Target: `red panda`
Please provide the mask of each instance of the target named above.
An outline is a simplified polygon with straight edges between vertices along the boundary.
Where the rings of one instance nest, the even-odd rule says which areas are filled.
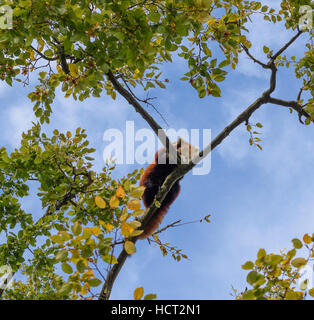
[[[177,165],[169,163],[169,158],[164,147],[155,153],[154,161],[145,170],[140,180],[140,186],[144,186],[145,188],[142,198],[144,205],[147,209],[153,203],[154,199],[160,188],[169,174],[174,171]],[[153,234],[158,227],[170,206],[178,196],[180,192],[180,179],[178,179],[169,191],[162,203],[145,227],[143,233],[139,235],[138,239],[144,239]],[[174,145],[180,154],[181,160],[182,163],[186,163],[197,155],[198,149],[191,145],[187,142],[180,138]]]

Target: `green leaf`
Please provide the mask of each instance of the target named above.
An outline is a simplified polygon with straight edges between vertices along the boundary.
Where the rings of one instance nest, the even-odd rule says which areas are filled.
[[[58,291],[58,293],[62,295],[66,295],[70,293],[72,289],[72,285],[68,283],[64,284]]]
[[[263,46],[263,50],[266,55],[269,51],[269,48],[267,46]]]
[[[145,294],[144,300],[152,300],[157,298],[157,295],[155,294],[147,294],[146,296]]]
[[[291,265],[297,268],[299,268],[303,266],[307,263],[307,260],[304,258],[295,258],[295,259],[291,261]]]
[[[293,245],[296,249],[301,249],[303,246],[302,242],[298,239],[296,238],[295,237],[292,241]]]
[[[83,273],[86,267],[83,261],[84,260],[79,260],[76,265],[77,269],[80,273]]]
[[[253,269],[254,265],[252,261],[247,261],[246,263],[242,265],[242,269],[246,270],[250,270]]]
[[[116,258],[116,257],[113,256],[109,254],[107,255],[102,256],[102,258],[106,263],[111,264],[117,264],[118,262]]]
[[[96,278],[88,280],[88,282],[91,287],[95,287],[99,286],[102,282],[102,281]]]
[[[157,80],[155,81],[158,86],[163,89],[167,88],[166,87],[163,83]]]
[[[259,276],[258,272],[254,271],[252,271],[247,275],[247,279],[246,279],[248,283],[252,285],[258,280]]]
[[[280,255],[272,255],[271,258],[271,263],[272,265],[276,265],[282,261],[283,257]]]
[[[63,249],[59,251],[56,255],[56,260],[59,261],[65,260],[67,257],[68,253],[66,249]]]
[[[159,22],[160,18],[160,14],[159,13],[155,11],[156,12],[150,12],[148,15],[149,20],[156,23]]]
[[[252,290],[247,290],[243,293],[242,298],[244,300],[255,300],[256,298],[254,294],[254,291]]]
[[[296,255],[296,251],[297,250],[294,249],[290,250],[287,254],[287,255],[290,259],[294,257]]]
[[[81,234],[82,230],[81,224],[77,221],[75,221],[71,229],[74,235],[77,236]]]
[[[206,95],[206,90],[205,89],[201,89],[199,92],[199,98],[204,98]]]
[[[68,274],[72,274],[73,273],[73,269],[72,268],[68,263],[64,262],[61,266],[63,271]]]

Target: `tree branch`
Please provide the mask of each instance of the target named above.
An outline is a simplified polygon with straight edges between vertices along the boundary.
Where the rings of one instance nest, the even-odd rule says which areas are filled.
[[[272,62],[276,60],[275,59],[279,56],[294,42],[303,32],[300,29],[297,34],[289,41],[279,50],[271,57],[271,60]]]
[[[268,69],[269,67],[268,65],[255,58],[254,56],[250,54],[249,50],[246,46],[242,45],[241,46],[251,60],[252,60],[256,63],[257,63],[263,67],[263,68]]]
[[[139,103],[134,96],[121,85],[117,80],[111,70],[107,74],[109,80],[113,85],[116,90],[134,107],[135,111],[139,113],[149,125],[155,133],[165,147],[169,155],[172,159],[178,161],[175,163],[181,163],[180,156],[171,143],[165,132],[162,128],[154,119]]]
[[[268,102],[274,104],[282,106],[291,108],[293,109],[297,112],[299,117],[299,121],[303,124],[305,123],[302,120],[302,116],[306,117],[304,118],[309,118],[310,116],[297,101],[287,101],[271,97],[270,97]]]
[[[31,45],[29,46],[39,55],[44,59],[48,61],[54,61],[58,59],[58,57],[50,58],[46,56],[38,50]]]
[[[287,103],[282,100],[269,97],[274,91],[276,87],[276,81],[277,69],[275,65],[274,60],[298,38],[301,33],[300,31],[272,57],[270,59],[267,65],[259,61],[250,55],[252,59],[263,67],[271,70],[269,88],[233,121],[212,140],[210,144],[203,149],[195,159],[191,160],[189,164],[178,164],[177,168],[167,177],[156,196],[151,206],[147,209],[146,214],[141,221],[142,225],[141,228],[144,229],[146,225],[158,208],[154,205],[156,201],[162,203],[168,192],[177,180],[181,178],[190,171],[204,158],[222,142],[235,129],[241,124],[248,122],[252,114],[264,104],[271,103],[275,103],[280,105],[287,106]],[[154,120],[140,105],[129,92],[122,87],[115,78],[111,71],[108,72],[108,77],[116,89],[142,116],[148,123],[157,135],[160,127]],[[122,267],[126,260],[128,255],[123,248],[117,260],[119,260],[108,273],[106,279],[99,296],[99,300],[105,300],[109,299],[114,282]],[[303,112],[294,102],[288,105],[300,112]],[[136,243],[138,237],[135,237],[128,240]]]

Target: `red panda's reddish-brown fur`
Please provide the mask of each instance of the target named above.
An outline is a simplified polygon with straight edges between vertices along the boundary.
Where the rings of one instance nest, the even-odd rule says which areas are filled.
[[[179,195],[180,189],[179,181],[177,181],[173,187],[173,192],[171,193],[171,197],[166,197],[161,206],[155,213],[146,226],[143,233],[139,235],[139,239],[144,239],[152,235],[162,221],[164,216],[168,211],[171,205],[177,197]],[[145,186],[151,183],[150,176],[158,173],[160,169],[159,165],[155,163],[151,163],[146,169],[140,181],[140,186]],[[147,208],[151,205],[152,201],[148,201],[154,198],[156,194],[155,192],[148,195],[148,193],[152,192],[152,188],[146,188],[142,197],[145,207]]]
[[[169,163],[169,158],[166,152],[164,147],[158,151],[155,155],[154,161],[146,168],[140,180],[140,186],[145,186],[145,190],[142,197],[143,202],[146,208],[150,207],[153,202],[155,197],[168,175],[175,169],[177,165]],[[180,185],[179,179],[175,183],[170,190],[159,208],[158,209],[145,227],[143,233],[137,238],[144,239],[152,235],[159,225],[168,211],[171,205],[175,200],[178,196],[180,192]],[[184,140],[180,139],[178,141],[175,145],[181,154],[181,144],[183,143],[187,144]],[[192,146],[188,145],[188,151],[190,154],[189,156],[193,155],[193,151],[197,149]],[[163,158],[164,156],[166,160],[162,163],[158,163],[158,157]]]

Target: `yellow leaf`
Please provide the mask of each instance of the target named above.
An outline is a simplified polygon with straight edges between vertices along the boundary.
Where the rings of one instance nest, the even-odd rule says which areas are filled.
[[[38,44],[38,46],[37,50],[41,52],[43,49],[45,44],[43,40],[41,38],[37,40]]]
[[[30,55],[30,59],[33,60],[35,60],[35,55],[34,51],[31,51]]]
[[[138,236],[144,232],[144,230],[137,230],[133,231],[130,235],[131,237],[135,237]]]
[[[112,196],[109,202],[110,209],[111,207],[112,209],[118,207],[120,203],[119,199],[115,196]]]
[[[140,200],[130,200],[127,204],[128,209],[130,210],[137,211],[135,210],[140,210],[141,206],[141,204]]]
[[[136,69],[134,72],[133,77],[134,79],[138,79],[140,77],[140,73],[139,69]]]
[[[88,269],[85,273],[88,277],[94,277],[94,273],[92,269]]]
[[[92,234],[96,236],[102,233],[101,229],[99,227],[95,226],[91,228],[91,230]]]
[[[120,185],[116,191],[116,196],[119,198],[125,198],[125,192],[124,190]]]
[[[143,287],[141,287],[137,288],[134,292],[134,299],[136,300],[140,300],[142,297],[144,293],[144,291]]]
[[[106,207],[106,203],[104,199],[102,197],[98,196],[96,196],[95,199],[95,203],[99,208],[104,209]]]
[[[295,258],[295,259],[291,261],[291,265],[297,268],[299,268],[306,264],[307,262],[308,261],[304,258]]]
[[[78,66],[75,64],[69,64],[68,67],[69,65],[69,69],[72,76],[77,77],[79,76],[78,70]]]
[[[88,292],[86,287],[84,286],[83,286],[80,292],[82,295],[86,295]]]
[[[121,234],[125,237],[129,237],[130,235],[134,230],[135,229],[128,224],[129,223],[124,222],[123,224],[122,222],[121,230]]]
[[[105,230],[111,231],[114,227],[114,226],[108,223],[106,223],[104,227],[107,229]]]
[[[58,65],[57,64],[56,68],[58,72],[59,73],[63,73],[63,72],[62,68]]]
[[[134,221],[129,221],[128,223],[132,228],[136,229],[140,227],[141,226],[141,222],[140,221],[132,220]]]
[[[127,212],[125,213],[122,215],[121,215],[120,219],[123,223],[125,221],[129,218],[129,214]]]
[[[207,25],[211,25],[214,24],[216,20],[214,19],[216,18],[210,18],[207,23],[209,24]]]
[[[99,220],[99,222],[107,231],[111,231],[114,227],[114,226],[108,223],[103,222],[105,221]]]
[[[145,190],[145,187],[143,186],[135,186],[137,187],[133,187],[131,192],[130,193],[130,197],[138,199],[142,199],[141,198]]]
[[[144,214],[145,212],[145,210],[141,209],[142,210],[137,210],[132,213],[133,218],[134,217],[138,217]]]
[[[72,136],[72,134],[69,130],[66,134],[68,139],[70,139]]]
[[[126,241],[124,244],[124,248],[127,253],[128,254],[130,255],[136,252],[136,248],[133,242],[131,241]]]
[[[160,45],[162,41],[163,38],[160,36],[158,37],[157,37],[156,41],[155,41],[157,45]]]
[[[114,255],[107,254],[107,255],[102,256],[102,258],[106,263],[111,264],[117,264],[118,262],[116,258],[117,257],[112,256]]]

